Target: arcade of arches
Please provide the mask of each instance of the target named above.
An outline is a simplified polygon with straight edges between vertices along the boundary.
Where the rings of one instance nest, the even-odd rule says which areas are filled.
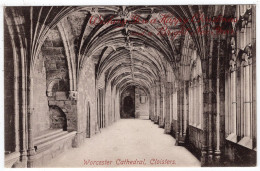
[[[209,6],[193,5],[191,6],[91,6],[69,7],[5,7],[4,16],[4,47],[5,107],[5,161],[6,167],[41,167],[52,158],[62,153],[69,148],[78,148],[86,141],[111,125],[119,119],[149,119],[160,127],[167,134],[172,135],[177,142],[171,146],[183,146],[199,159],[202,166],[256,166],[256,160],[256,32],[256,7],[252,5],[219,5]],[[164,15],[170,15],[184,21],[174,24],[163,20]],[[237,19],[232,22],[221,20],[209,22],[205,22],[207,17],[213,19],[219,17]],[[180,32],[185,28],[187,34],[162,34],[162,28],[170,33]],[[203,14],[198,22],[188,20],[198,13]],[[113,19],[110,24],[95,21]],[[133,15],[138,17],[132,23]],[[141,23],[152,20],[155,22]],[[219,30],[215,28],[221,28],[221,35]]]

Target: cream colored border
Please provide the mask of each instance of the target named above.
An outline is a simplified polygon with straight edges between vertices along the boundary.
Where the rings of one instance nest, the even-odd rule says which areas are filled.
[[[180,1],[172,0],[110,0],[55,0],[1,0],[0,5],[1,5],[0,12],[0,73],[0,96],[1,94],[0,103],[0,170],[8,170],[12,171],[17,170],[21,170],[23,171],[28,169],[8,169],[4,168],[4,145],[3,141],[4,137],[4,80],[4,74],[3,70],[4,66],[3,57],[4,57],[3,44],[3,12],[4,6],[66,6],[75,5],[73,6],[82,5],[172,5],[205,4],[242,4],[257,4],[256,13],[257,21],[256,25],[257,45],[256,51],[257,57],[257,66],[259,66],[260,62],[259,55],[260,48],[259,41],[259,20],[260,0],[206,0],[198,0],[194,1],[188,0],[178,0]],[[218,168],[165,168],[127,168],[123,170],[136,170],[134,171],[152,170],[201,170],[199,169],[206,170],[231,170],[242,171],[255,170],[259,170],[260,159],[258,151],[257,156],[257,161],[258,167],[252,168],[248,168],[244,167],[240,168],[226,168],[222,167]],[[60,169],[46,169],[42,168],[40,169],[29,169],[32,170],[38,170],[47,171],[51,170],[60,171],[71,171],[72,168]],[[260,73],[258,67],[257,68],[257,97],[259,97]],[[259,107],[257,111],[258,114],[257,121],[258,128],[257,137],[260,137],[259,120],[260,116]],[[104,170],[102,168],[91,169],[89,168],[79,168],[75,170]],[[109,168],[105,170],[113,171],[116,170],[120,170],[123,168]],[[260,102],[257,101],[258,107]],[[257,146],[259,147],[259,141]]]

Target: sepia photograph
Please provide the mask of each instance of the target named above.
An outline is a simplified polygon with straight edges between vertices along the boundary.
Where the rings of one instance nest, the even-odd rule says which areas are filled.
[[[3,14],[2,30],[3,34],[3,120],[4,134],[2,139],[4,148],[4,168],[122,168],[229,167],[257,167],[257,161],[256,56],[256,4],[206,4],[176,5],[173,1],[171,5],[80,5],[66,6],[62,4],[55,6],[46,5],[2,6]]]

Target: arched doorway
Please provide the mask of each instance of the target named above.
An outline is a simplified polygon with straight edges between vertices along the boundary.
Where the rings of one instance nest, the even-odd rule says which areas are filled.
[[[53,129],[56,129],[61,128],[65,131],[67,131],[67,119],[65,113],[57,106],[50,106],[50,115],[51,123],[50,127]]]
[[[123,101],[123,110],[125,114],[125,117],[128,118],[135,117],[135,110],[134,99],[130,96],[126,96]]]
[[[123,118],[135,118],[135,86],[129,86],[128,88],[124,90],[121,94],[120,101],[120,117]]]

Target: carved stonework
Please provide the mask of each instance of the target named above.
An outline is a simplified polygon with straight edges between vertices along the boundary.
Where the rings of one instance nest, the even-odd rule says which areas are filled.
[[[252,46],[250,42],[244,49],[244,51],[250,58],[252,55]]]
[[[244,49],[242,56],[243,61],[243,65],[246,66],[251,64],[252,62],[252,45],[250,44],[248,44]]]
[[[72,100],[77,100],[77,91],[69,91],[69,98]]]
[[[232,72],[236,70],[236,62],[232,60],[231,59],[229,63],[230,65],[230,71],[232,71]]]
[[[48,97],[52,97],[53,96],[53,92],[51,91],[47,91],[46,93]]]

